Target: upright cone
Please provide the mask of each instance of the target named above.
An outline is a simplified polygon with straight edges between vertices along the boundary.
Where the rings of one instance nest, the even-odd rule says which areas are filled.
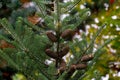
[[[66,29],[68,30],[63,31],[61,35],[62,38],[66,40],[72,40],[72,39],[74,35],[74,31],[70,29]]]
[[[63,48],[60,52],[60,57],[62,57],[66,55],[69,51],[69,46],[67,46],[63,47]]]
[[[80,70],[83,69],[87,68],[87,64],[85,63],[81,63],[76,65],[76,69]]]
[[[49,39],[53,42],[57,42],[57,38],[56,37],[53,33],[54,32],[49,31],[46,33]]]
[[[56,59],[58,57],[56,53],[49,49],[46,49],[45,52],[49,57]]]
[[[95,57],[94,56],[93,54],[87,54],[89,55],[84,55],[81,59],[82,62],[86,62],[91,60]]]

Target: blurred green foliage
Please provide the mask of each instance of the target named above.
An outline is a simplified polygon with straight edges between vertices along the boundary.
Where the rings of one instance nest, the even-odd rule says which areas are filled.
[[[84,5],[85,7],[90,8],[91,12],[91,14],[88,20],[86,20],[86,26],[85,26],[86,28],[91,27],[88,30],[89,34],[88,32],[88,37],[89,37],[93,34],[95,33],[96,29],[98,29],[99,28],[101,24],[106,23],[107,23],[106,29],[102,31],[101,35],[97,38],[96,43],[96,45],[100,45],[99,44],[104,42],[107,38],[108,39],[114,38],[115,40],[111,41],[113,42],[111,43],[104,48],[106,50],[103,53],[96,62],[96,63],[92,69],[88,72],[88,76],[86,76],[85,80],[91,79],[96,77],[99,75],[100,76],[104,76],[108,74],[109,74],[109,80],[119,80],[120,76],[115,76],[117,77],[112,76],[116,73],[113,71],[117,71],[117,74],[120,70],[120,4],[119,6],[120,2],[119,0],[84,0],[86,1],[82,1],[80,5]],[[97,76],[97,73],[95,77],[94,72],[98,71],[98,75]],[[114,64],[117,62],[119,64]],[[111,68],[111,65],[115,65],[113,66]],[[97,79],[95,80],[100,80],[98,79]],[[117,65],[117,69],[116,67]],[[112,74],[111,72],[112,70]]]

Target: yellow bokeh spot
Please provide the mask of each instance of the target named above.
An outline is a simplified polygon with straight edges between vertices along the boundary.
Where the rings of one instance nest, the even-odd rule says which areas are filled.
[[[25,76],[23,74],[19,73],[15,74],[12,78],[12,80],[27,80]]]
[[[75,47],[76,52],[80,52],[80,48],[79,47]]]

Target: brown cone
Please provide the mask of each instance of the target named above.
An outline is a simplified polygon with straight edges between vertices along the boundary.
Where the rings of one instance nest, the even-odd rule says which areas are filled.
[[[81,70],[81,69],[85,69],[87,66],[87,64],[83,63],[78,64],[76,65],[76,69]]]
[[[89,55],[84,55],[81,59],[82,62],[86,62],[91,60],[95,57],[94,56],[93,54],[87,54]]]
[[[82,63],[78,64],[75,64],[71,65],[70,70],[73,71],[77,69],[80,70],[80,69],[84,69],[88,66],[87,65],[86,63]]]
[[[53,42],[57,42],[57,40],[56,36],[53,34],[54,33],[49,31],[46,33],[49,39]]]
[[[70,67],[70,70],[73,71],[76,69],[76,65],[74,64],[73,63]]]
[[[66,29],[68,30],[63,31],[61,35],[62,38],[66,40],[72,40],[72,39],[74,35],[74,31],[70,29]]]
[[[49,49],[46,49],[45,52],[49,57],[56,59],[58,57],[56,53]]]
[[[60,52],[60,57],[62,57],[66,55],[69,51],[69,46],[65,46]]]

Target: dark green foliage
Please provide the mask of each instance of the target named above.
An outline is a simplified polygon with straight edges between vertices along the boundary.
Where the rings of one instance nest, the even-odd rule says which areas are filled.
[[[0,0],[0,18],[7,17],[9,17],[11,15],[12,11],[13,10],[19,8],[20,6],[21,5],[19,0]]]

